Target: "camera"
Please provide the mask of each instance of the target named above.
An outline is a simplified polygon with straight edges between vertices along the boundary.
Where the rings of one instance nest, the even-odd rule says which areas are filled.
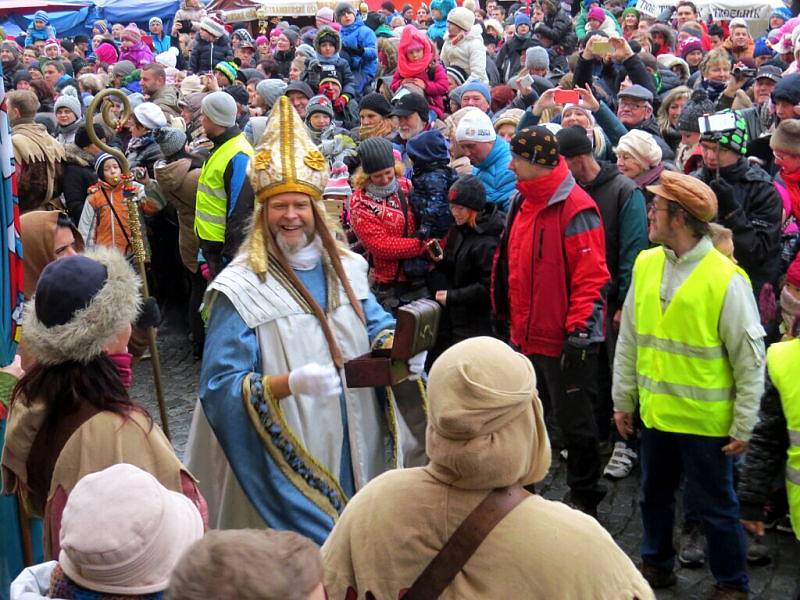
[[[732,74],[735,79],[740,80],[751,78],[756,76],[757,71],[753,68],[741,67],[738,66],[733,68]]]

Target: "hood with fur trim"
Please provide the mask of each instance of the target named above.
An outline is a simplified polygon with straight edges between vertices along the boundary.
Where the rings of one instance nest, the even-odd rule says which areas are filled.
[[[55,365],[70,361],[86,364],[101,354],[110,340],[136,319],[142,304],[139,278],[123,256],[115,249],[98,246],[85,252],[85,256],[104,265],[107,271],[106,281],[87,306],[74,314],[71,320],[64,324],[47,327],[39,320],[35,310],[35,299],[25,304],[23,323],[25,342],[31,356],[42,365]]]

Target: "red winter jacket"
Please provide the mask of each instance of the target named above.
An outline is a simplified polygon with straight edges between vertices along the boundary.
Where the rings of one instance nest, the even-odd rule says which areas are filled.
[[[353,230],[369,254],[372,266],[371,274],[376,283],[382,284],[406,280],[400,265],[400,260],[422,256],[425,248],[422,241],[411,237],[417,228],[410,202],[411,185],[409,180],[403,177],[398,177],[399,184],[405,195],[406,211],[406,223],[404,220],[399,195],[395,193],[385,199],[374,198],[364,189],[357,189],[350,199],[350,217]]]
[[[562,157],[559,164],[550,174],[533,180],[517,182],[518,193],[513,199],[506,228],[496,254],[493,272],[493,302],[496,318],[510,322],[510,341],[526,355],[537,354],[554,357],[560,356],[567,334],[579,330],[588,332],[592,341],[602,341],[604,337],[603,323],[606,291],[610,279],[605,260],[604,232],[598,209],[593,199],[577,185]]]
[[[440,61],[436,61],[420,74],[419,78],[425,82],[425,96],[431,110],[435,112],[440,119],[444,119],[444,97],[448,93],[449,85],[445,69]],[[401,86],[404,80],[404,79],[396,69],[390,88],[395,93]]]

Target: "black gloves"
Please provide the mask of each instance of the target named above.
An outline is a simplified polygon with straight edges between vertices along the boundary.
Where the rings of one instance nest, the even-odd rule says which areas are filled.
[[[357,56],[362,56],[364,53],[364,48],[361,46],[358,46],[354,47],[348,47],[346,48],[348,52],[352,55]]]
[[[569,333],[563,347],[562,354],[564,368],[579,366],[585,359],[589,348],[591,344],[589,332],[584,330],[576,330]]]
[[[721,219],[733,212],[740,207],[734,196],[734,188],[728,183],[721,179],[713,179],[709,182],[709,186],[716,195],[718,203],[718,215]]]
[[[155,327],[159,325],[161,321],[161,316],[158,304],[155,298],[151,296],[146,299],[143,304],[139,315],[135,323],[138,328],[145,329],[149,327]]]

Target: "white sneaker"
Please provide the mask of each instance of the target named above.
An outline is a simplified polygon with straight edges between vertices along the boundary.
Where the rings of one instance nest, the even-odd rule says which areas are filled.
[[[612,455],[604,470],[603,475],[613,479],[623,479],[629,475],[638,460],[638,456],[636,452],[629,448],[625,442],[619,441],[615,443]]]

